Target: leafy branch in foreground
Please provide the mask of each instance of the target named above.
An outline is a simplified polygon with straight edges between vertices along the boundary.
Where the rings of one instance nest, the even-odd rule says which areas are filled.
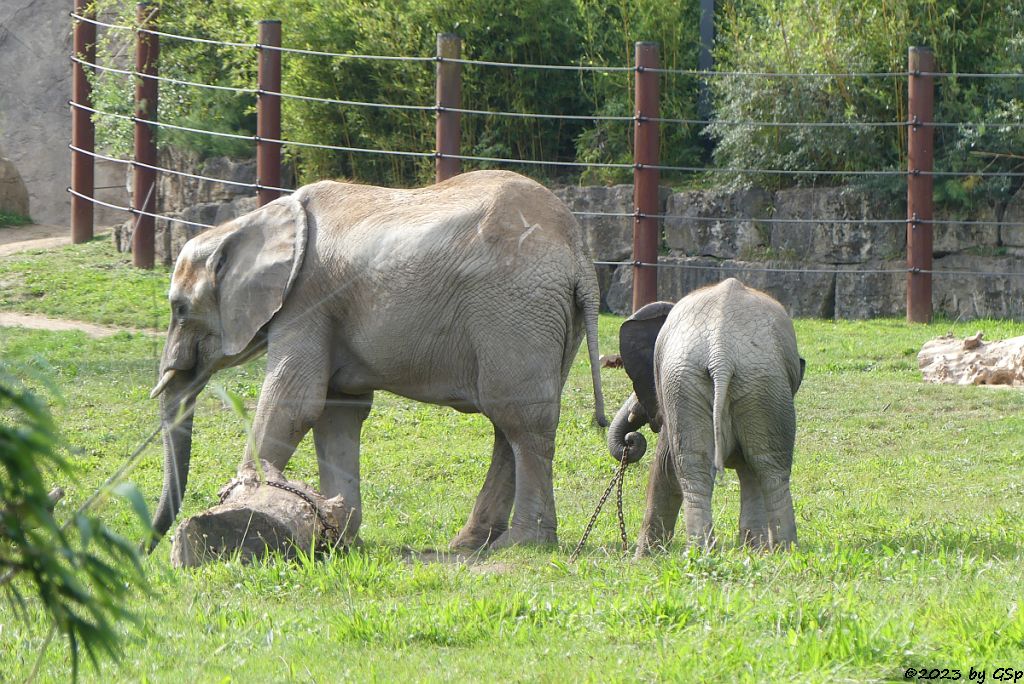
[[[113,531],[82,507],[62,526],[53,518],[53,501],[44,484],[44,476],[59,474],[71,476],[71,465],[59,453],[61,443],[50,411],[39,397],[10,380],[0,377],[0,588],[23,621],[30,624],[29,603],[24,593],[26,579],[34,585],[34,592],[57,630],[67,638],[71,656],[73,677],[77,678],[81,646],[98,669],[100,654],[116,660],[122,651],[116,624],[122,620],[138,625],[141,620],[126,607],[133,587],[146,588],[145,577],[135,545]],[[150,522],[141,495],[132,484],[119,484],[110,491],[126,498],[146,526]]]

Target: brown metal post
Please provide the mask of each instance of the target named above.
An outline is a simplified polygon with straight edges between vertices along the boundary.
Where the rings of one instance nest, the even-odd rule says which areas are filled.
[[[88,198],[94,198],[94,159],[91,155],[95,146],[95,128],[90,113],[76,107],[71,107],[72,146],[83,152],[72,151],[71,186],[73,191],[83,196],[71,195],[71,238],[73,243],[78,244],[91,240],[94,233],[94,205]],[[87,21],[75,21],[74,26],[74,53],[79,59],[92,63],[96,62],[96,25]],[[91,87],[85,66],[74,61],[72,68],[72,103],[91,108]],[[88,18],[94,18],[95,14],[90,0],[75,0],[74,10],[77,15]]]
[[[281,51],[262,47],[259,51],[258,70],[257,135],[257,170],[258,204],[261,206],[275,199],[280,195],[280,191],[272,189],[281,186],[281,143],[267,142],[267,139],[281,140],[281,99],[279,95],[268,93],[281,93]],[[281,47],[281,22],[277,20],[262,20],[259,26],[259,41],[261,46]]]
[[[156,126],[140,120],[157,121],[158,81],[150,76],[156,76],[159,51],[158,36],[139,29],[136,34],[136,67],[135,108],[134,141],[135,164],[133,173],[132,202],[135,224],[132,240],[133,264],[140,268],[152,268],[154,264],[154,241],[155,219],[150,214],[154,214],[156,209],[156,171],[141,165],[157,166]],[[157,5],[141,1],[137,6],[137,21],[140,29],[155,29],[159,9]]]
[[[460,59],[462,41],[458,35],[446,33],[437,35],[436,104],[436,182],[440,182],[461,173],[461,160],[448,155],[460,155],[460,113],[450,111],[450,108],[461,108],[461,63],[444,60]]]
[[[634,202],[635,212],[633,242],[633,296],[632,305],[634,311],[657,299],[657,266],[658,249],[659,233],[659,219],[654,217],[658,212],[659,171],[656,167],[659,163],[659,123],[653,120],[659,117],[659,73],[650,70],[659,67],[659,52],[657,42],[637,42],[635,46],[636,71],[635,90],[634,159]]]
[[[934,55],[929,47],[910,47],[908,62],[908,114],[910,123],[908,135],[907,222],[907,322],[928,323],[932,318],[933,201],[933,157],[934,129],[931,125],[933,116],[934,78],[921,72],[935,72]]]

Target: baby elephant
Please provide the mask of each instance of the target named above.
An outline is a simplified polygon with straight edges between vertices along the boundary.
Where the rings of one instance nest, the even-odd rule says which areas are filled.
[[[640,460],[647,443],[637,431],[645,422],[661,435],[649,480],[646,512],[638,543],[638,556],[670,542],[681,503],[684,509],[686,532],[691,541],[706,547],[713,546],[711,498],[715,475],[727,466],[737,471],[741,488],[740,541],[754,548],[787,548],[797,540],[790,486],[790,476],[795,435],[794,396],[803,378],[804,360],[799,356],[793,324],[782,306],[772,298],[733,279],[695,291],[674,305],[661,301],[642,307],[620,326],[620,354],[635,391],[617,413],[608,433],[608,449],[616,459]]]

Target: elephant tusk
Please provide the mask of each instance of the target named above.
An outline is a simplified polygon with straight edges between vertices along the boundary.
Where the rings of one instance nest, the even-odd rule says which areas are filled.
[[[168,369],[163,375],[157,384],[150,393],[150,399],[154,399],[162,393],[170,382],[174,377],[176,373],[176,369]]]

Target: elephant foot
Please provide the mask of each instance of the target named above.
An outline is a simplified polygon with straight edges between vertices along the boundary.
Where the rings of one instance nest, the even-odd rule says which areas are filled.
[[[490,548],[494,550],[508,547],[516,545],[556,545],[558,541],[555,530],[546,530],[534,528],[530,529],[517,528],[513,526],[502,534],[491,544]]]
[[[449,543],[449,548],[453,550],[463,550],[476,551],[486,547],[506,533],[507,527],[471,526],[467,524]]]
[[[739,543],[744,546],[756,551],[764,551],[770,549],[768,530],[765,528],[757,528],[753,529],[747,528],[741,528],[739,534]]]

